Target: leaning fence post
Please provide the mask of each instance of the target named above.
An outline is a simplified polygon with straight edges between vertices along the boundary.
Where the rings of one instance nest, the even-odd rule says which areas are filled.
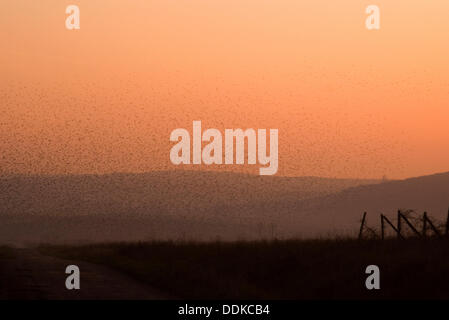
[[[403,239],[404,239],[402,235],[400,234],[398,230],[393,224],[386,216],[382,214],[382,216],[383,220],[389,224],[393,230],[397,233],[398,237],[398,238]]]
[[[364,212],[362,219],[359,233],[359,237],[357,238],[361,239],[362,238],[362,234],[364,226],[367,213],[368,212]]]
[[[421,236],[421,234],[416,229],[410,222],[406,216],[405,216],[401,213],[400,212],[400,216],[403,220],[416,235]]]
[[[441,237],[442,236],[440,232],[434,225],[430,219],[426,216],[427,223],[428,223],[430,227],[434,232],[437,236]]]
[[[422,233],[423,237],[426,237],[427,225],[427,212],[424,212],[423,216],[423,220]]]
[[[401,235],[401,212],[402,211],[398,210],[397,219],[397,228],[398,238],[399,238],[403,237]]]

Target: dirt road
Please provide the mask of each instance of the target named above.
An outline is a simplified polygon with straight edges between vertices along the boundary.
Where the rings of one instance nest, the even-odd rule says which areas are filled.
[[[65,260],[43,255],[34,249],[22,248],[13,248],[6,254],[0,256],[0,299],[70,299],[79,300],[102,299],[167,299],[164,295],[156,290],[112,269],[106,267],[85,262]],[[65,286],[66,277],[65,270],[67,266],[72,264],[80,267],[80,290],[68,290]]]

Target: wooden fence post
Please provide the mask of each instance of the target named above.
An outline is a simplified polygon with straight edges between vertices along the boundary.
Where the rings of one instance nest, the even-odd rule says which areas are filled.
[[[397,230],[398,238],[402,237],[401,232],[401,214],[400,210],[398,210],[397,217]]]
[[[423,237],[426,237],[427,225],[427,212],[424,212],[423,216],[423,220],[422,233]]]
[[[386,216],[382,214],[383,220],[387,222],[397,234],[399,239],[404,239],[402,235],[400,234],[398,230],[393,224]]]
[[[425,216],[427,222],[436,235],[437,235],[441,237],[441,235],[440,231],[436,228],[432,222],[427,216],[426,214],[426,218]]]
[[[359,234],[359,240],[362,239],[362,235],[364,226],[367,213],[368,212],[364,212],[361,223]]]
[[[399,212],[398,214],[406,223],[409,227],[416,235],[421,236],[421,235],[417,229],[412,225],[406,216]]]

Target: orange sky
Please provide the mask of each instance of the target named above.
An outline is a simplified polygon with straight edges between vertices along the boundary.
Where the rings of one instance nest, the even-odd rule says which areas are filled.
[[[201,120],[204,128],[279,128],[279,175],[307,175],[339,177],[401,178],[449,170],[449,2],[445,0],[420,1],[249,0],[216,1],[212,0],[42,0],[2,0],[0,7],[0,169],[6,172],[61,173],[131,171],[135,172],[176,168],[169,161],[170,132],[179,126],[191,130],[192,120]],[[381,8],[381,30],[370,31],[365,28],[365,7],[375,3]],[[70,4],[79,5],[81,12],[81,30],[70,31],[65,28],[65,7]],[[215,170],[243,170],[236,166],[210,167]],[[260,166],[256,165],[246,170],[257,173]]]

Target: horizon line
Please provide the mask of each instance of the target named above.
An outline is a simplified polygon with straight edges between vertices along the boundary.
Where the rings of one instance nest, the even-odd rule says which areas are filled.
[[[250,176],[264,178],[310,178],[323,179],[346,180],[357,180],[390,181],[399,181],[422,177],[445,174],[449,174],[449,171],[439,172],[428,174],[403,178],[393,178],[391,179],[375,178],[339,177],[305,175],[301,176],[282,175],[262,176],[253,173],[245,172],[239,172],[227,170],[203,170],[199,169],[195,170],[189,169],[168,169],[164,170],[140,171],[117,171],[97,173],[87,173],[89,172],[81,173],[28,173],[14,172],[10,173],[6,172],[0,172],[0,178],[7,177],[21,176],[24,177],[59,177],[82,176],[99,176],[122,175],[139,175],[159,173],[172,173],[177,172],[205,174],[229,174],[245,176]]]

